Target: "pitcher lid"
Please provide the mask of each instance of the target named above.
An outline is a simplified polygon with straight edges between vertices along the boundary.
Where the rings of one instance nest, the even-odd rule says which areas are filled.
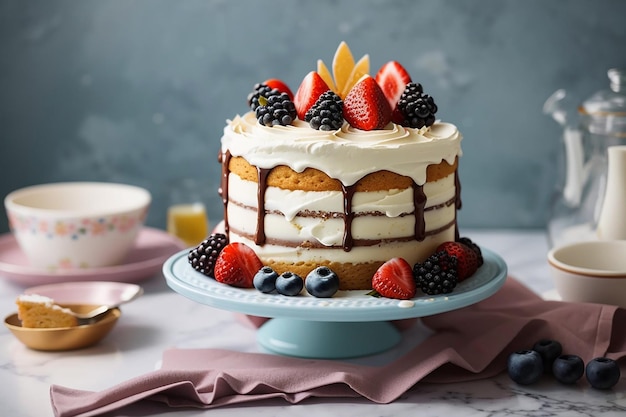
[[[608,70],[607,74],[610,81],[610,89],[597,92],[582,104],[578,109],[581,114],[594,117],[626,117],[626,70],[622,69],[613,68]]]

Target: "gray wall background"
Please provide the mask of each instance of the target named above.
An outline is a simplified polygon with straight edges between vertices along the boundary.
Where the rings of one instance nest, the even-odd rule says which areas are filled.
[[[184,179],[194,179],[213,223],[222,217],[217,188],[220,174],[216,157],[225,120],[246,110],[245,99],[253,84],[271,77],[284,79],[295,91],[305,74],[314,68],[319,57],[330,65],[336,46],[345,39],[357,59],[369,52],[374,73],[387,60],[397,59],[435,97],[441,118],[456,123],[464,135],[464,154],[460,165],[464,206],[460,216],[461,227],[541,228],[545,225],[549,203],[559,172],[556,161],[560,151],[560,127],[541,112],[543,103],[557,88],[564,88],[580,100],[607,86],[606,69],[626,66],[626,2],[618,0],[591,0],[357,1],[262,1],[248,0],[124,1],[120,0],[46,1],[0,0],[0,194],[4,195],[14,189],[31,184],[71,180],[97,180],[122,182],[146,186],[155,198],[147,224],[163,228],[171,191]],[[1,216],[0,232],[8,230],[5,217]]]

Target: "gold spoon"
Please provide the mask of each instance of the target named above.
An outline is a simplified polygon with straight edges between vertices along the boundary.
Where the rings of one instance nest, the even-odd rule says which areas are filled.
[[[125,291],[122,295],[119,301],[113,304],[105,304],[97,307],[86,313],[80,313],[72,311],[72,313],[78,320],[78,325],[90,324],[102,318],[107,312],[133,300],[143,294],[143,287],[137,286],[130,291]]]

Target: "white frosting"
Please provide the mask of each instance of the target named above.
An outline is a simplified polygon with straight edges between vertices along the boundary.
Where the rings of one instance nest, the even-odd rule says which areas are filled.
[[[36,294],[23,294],[18,296],[17,300],[18,302],[31,303],[42,304],[49,308],[70,314],[74,314],[70,309],[62,307],[56,304],[54,300],[48,297]]]
[[[18,297],[18,301],[22,302],[26,302],[42,304],[50,305],[54,304],[54,300],[51,298],[44,296],[36,294],[23,294],[19,296]]]
[[[426,170],[428,165],[440,163],[444,160],[450,164],[454,163],[455,158],[462,154],[460,145],[462,137],[454,124],[438,122],[429,128],[418,129],[406,128],[390,122],[383,130],[364,131],[352,127],[346,122],[340,130],[327,132],[313,129],[304,121],[296,120],[293,125],[268,127],[259,124],[251,111],[241,116],[237,116],[226,125],[222,139],[222,151],[229,150],[233,156],[243,156],[250,164],[263,168],[270,168],[280,165],[287,165],[298,173],[309,167],[318,169],[347,185],[352,185],[369,173],[384,169],[412,178],[417,184],[422,185],[426,182]],[[309,154],[311,158],[302,158]]]

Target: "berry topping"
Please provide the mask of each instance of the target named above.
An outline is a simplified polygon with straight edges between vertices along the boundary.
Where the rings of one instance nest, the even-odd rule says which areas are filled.
[[[272,94],[267,97],[262,96],[258,98],[259,107],[257,105],[255,112],[258,122],[263,125],[270,127],[277,125],[281,125],[286,126],[291,124],[295,119],[297,115],[294,103],[289,98],[287,93],[278,93],[278,90],[272,90]]]
[[[528,385],[538,381],[543,373],[543,363],[540,354],[533,350],[520,350],[509,355],[507,363],[507,370],[510,378],[515,382],[522,385]]]
[[[379,267],[372,279],[372,285],[373,291],[369,292],[368,295],[404,300],[413,298],[416,293],[416,287],[411,268],[407,261],[402,258],[392,258]]]
[[[304,120],[308,122],[313,129],[325,131],[340,129],[343,123],[343,103],[340,97],[332,91],[329,90],[322,94],[316,102],[307,112]]]
[[[294,102],[298,118],[305,121],[305,116],[307,112],[317,101],[320,96],[325,92],[329,90],[329,87],[316,71],[310,71],[303,80],[296,93],[294,98]]]
[[[411,77],[402,65],[396,61],[390,61],[381,67],[375,77],[377,82],[381,88],[391,108],[396,109],[397,104],[407,84],[411,83]]]
[[[214,271],[215,279],[219,282],[236,287],[249,288],[253,287],[253,279],[256,273],[263,267],[262,263],[254,251],[248,246],[242,243],[237,242],[229,244],[223,248],[216,261]]]
[[[366,75],[350,90],[344,100],[344,118],[354,127],[363,130],[368,130],[383,129],[391,120],[391,109],[383,92],[372,76]]]
[[[270,89],[276,89],[281,92],[285,93],[288,95],[289,99],[293,101],[294,97],[293,93],[289,87],[281,80],[277,79],[269,79],[263,82],[263,84],[267,85]]]
[[[247,103],[251,110],[255,111],[258,106],[260,105],[259,100],[260,97],[263,97],[267,99],[270,95],[275,95],[280,94],[280,90],[274,89],[263,83],[258,83],[254,85],[252,93],[251,91],[247,98]]]
[[[421,84],[412,82],[407,85],[398,102],[398,108],[404,117],[402,125],[414,128],[421,128],[425,126],[431,126],[435,121],[435,114],[438,109],[432,97],[427,94],[423,94],[423,90]]]
[[[301,292],[304,287],[304,283],[302,278],[298,275],[294,273],[287,271],[278,276],[275,283],[277,292],[280,294],[288,296],[296,296]]]
[[[321,266],[316,268],[308,274],[305,280],[305,285],[307,292],[315,297],[322,298],[330,298],[339,290],[339,279],[336,273],[335,273],[329,268],[325,266]]]
[[[195,247],[190,250],[188,254],[188,261],[195,270],[207,276],[213,277],[215,263],[221,250],[228,244],[228,239],[224,234],[216,233],[217,234],[212,234]]]
[[[603,390],[612,388],[619,381],[621,374],[619,366],[614,360],[603,357],[595,358],[588,362],[585,373],[588,381],[592,387]]]
[[[456,286],[458,282],[457,267],[457,258],[449,255],[446,251],[438,251],[431,255],[423,262],[414,264],[413,272],[417,286],[426,294],[431,295],[446,294],[451,292]]]
[[[457,259],[457,276],[459,283],[474,274],[478,268],[478,257],[475,251],[469,247],[459,242],[448,241],[441,244],[437,247],[436,251],[444,251],[449,255]]]
[[[268,266],[264,266],[256,273],[253,279],[253,284],[255,288],[261,292],[266,293],[270,293],[276,290],[276,286],[275,286],[278,275],[272,268]]]
[[[574,384],[583,376],[585,367],[583,361],[579,356],[573,355],[561,355],[554,360],[551,370],[556,380],[564,384]]]
[[[542,358],[544,370],[546,373],[550,373],[552,369],[553,363],[557,357],[559,357],[562,353],[562,345],[558,341],[547,339],[542,339],[533,345],[533,350],[537,351]]]
[[[484,262],[484,259],[480,247],[469,238],[467,237],[460,237],[458,241],[463,244],[469,247],[475,251],[478,258],[478,267],[482,266]]]

